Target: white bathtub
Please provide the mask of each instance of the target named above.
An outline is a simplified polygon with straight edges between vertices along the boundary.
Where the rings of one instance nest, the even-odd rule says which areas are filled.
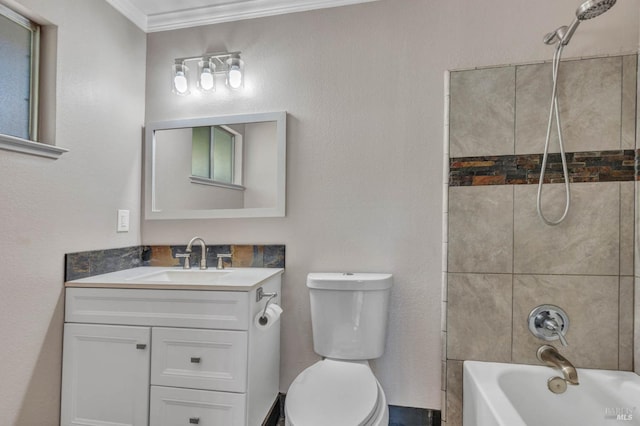
[[[561,376],[560,372],[549,367],[539,366],[471,361],[465,361],[463,380],[463,426],[522,426],[545,425],[574,426],[640,426],[640,376],[630,372],[604,370],[578,369],[579,385],[575,386],[570,385],[564,394],[553,394],[547,387],[547,381],[550,377]]]

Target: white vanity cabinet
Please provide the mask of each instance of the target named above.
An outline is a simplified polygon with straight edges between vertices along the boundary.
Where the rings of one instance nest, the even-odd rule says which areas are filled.
[[[258,328],[254,320],[264,309],[267,298],[256,300],[257,290],[280,293],[282,269],[255,285],[230,289],[224,286],[206,287],[202,290],[186,289],[178,285],[130,288],[121,286],[114,288],[96,283],[68,282],[66,290],[62,391],[61,426],[174,426],[178,425],[225,426],[261,426],[279,393],[279,368],[280,322],[276,320],[270,327]],[[278,296],[270,303],[279,303]]]

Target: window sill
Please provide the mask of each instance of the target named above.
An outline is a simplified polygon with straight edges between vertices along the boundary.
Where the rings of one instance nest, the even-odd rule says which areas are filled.
[[[195,176],[189,176],[191,183],[198,184],[214,186],[226,188],[235,190],[244,191],[245,187],[241,185],[232,184],[228,183],[221,182],[206,178]]]
[[[68,151],[67,149],[28,140],[8,135],[0,134],[0,150],[19,152],[24,154],[38,156],[52,159],[56,159]]]

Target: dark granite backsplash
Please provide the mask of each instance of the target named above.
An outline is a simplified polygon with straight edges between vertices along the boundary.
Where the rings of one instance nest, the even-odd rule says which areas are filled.
[[[174,246],[140,246],[71,253],[65,255],[65,281],[73,280],[106,273],[143,266],[180,266],[184,260],[176,257],[176,253],[185,253],[186,245],[178,245]],[[207,262],[210,267],[215,267],[217,263],[217,254],[231,254],[231,259],[224,259],[226,267],[272,267],[283,268],[285,264],[285,245],[212,245],[207,247]],[[194,245],[190,264],[197,267],[201,254],[199,245]]]
[[[142,260],[143,246],[141,246],[92,251],[69,253],[65,255],[65,281],[73,280],[106,273],[137,267],[142,265]]]

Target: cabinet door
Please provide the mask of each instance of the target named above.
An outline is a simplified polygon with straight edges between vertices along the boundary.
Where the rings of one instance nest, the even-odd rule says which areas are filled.
[[[78,324],[66,323],[64,327],[64,340],[61,419],[61,426],[108,426],[148,426],[150,343],[150,329],[146,327],[136,327]]]

